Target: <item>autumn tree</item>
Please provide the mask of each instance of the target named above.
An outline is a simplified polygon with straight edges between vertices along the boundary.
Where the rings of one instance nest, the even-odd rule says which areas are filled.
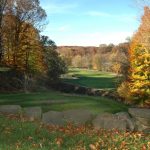
[[[36,29],[39,30],[39,25],[44,18],[45,20],[46,15],[44,10],[40,7],[39,2],[38,0],[23,0],[25,1],[19,0],[10,0],[8,4],[8,9],[6,13],[6,20],[5,24],[6,28],[6,35],[8,30],[8,34],[11,34],[11,36],[9,39],[11,43],[12,44],[10,44],[12,48],[11,47],[13,58],[13,66],[17,69],[20,63],[18,59],[20,59],[21,52],[20,52],[22,47],[25,45],[24,42],[26,38],[25,37],[26,31],[27,33],[30,27],[31,29],[31,27]],[[27,48],[26,50],[28,50]]]
[[[3,44],[3,33],[2,35],[3,31],[2,33],[3,23],[3,18],[5,9],[7,2],[7,0],[0,0],[0,64],[2,61],[4,51]]]
[[[72,64],[73,55],[73,51],[70,49],[65,48],[67,47],[63,47],[61,50],[60,54],[63,59],[67,65],[67,66],[71,66]],[[59,52],[59,51],[58,50],[58,52]]]
[[[92,56],[88,54],[84,55],[82,58],[82,60],[83,64],[82,62],[83,66],[82,65],[83,68],[92,69]]]
[[[93,57],[93,62],[92,63],[93,69],[100,70],[98,71],[102,70],[102,66],[101,57],[99,54],[95,54]]]
[[[4,22],[3,23],[3,35],[5,51],[4,55],[5,57],[5,61],[6,65],[24,74],[24,89],[26,90],[29,82],[29,78],[31,71],[40,70],[42,65],[39,65],[40,62],[42,62],[40,44],[40,39],[39,32],[43,23],[43,21],[46,17],[46,13],[45,12],[41,7],[39,1],[40,0],[9,0],[7,4],[7,8],[5,12],[5,14],[3,18]]]
[[[122,83],[128,87],[128,89],[126,93],[125,91],[124,97],[129,101],[132,103],[134,103],[138,104],[143,107],[144,106],[149,106],[150,108],[150,9],[149,7],[145,7],[144,10],[144,14],[141,20],[141,24],[138,30],[133,37],[131,42],[131,46],[129,51],[129,55],[130,67],[129,72],[130,72],[128,81],[126,83]],[[127,89],[124,85],[124,88],[122,89]]]
[[[130,52],[130,59],[131,65],[130,72],[131,70],[130,80],[130,85],[129,83],[131,94],[136,102],[140,103],[141,105],[148,104],[150,105],[150,9],[149,7],[145,7],[144,10],[144,14],[142,18],[141,24],[137,32],[133,37]]]
[[[82,58],[80,55],[76,55],[76,57],[75,55],[72,61],[72,65],[73,67],[82,68],[83,67],[83,63]]]
[[[123,44],[118,44],[120,45],[116,46],[113,48],[109,59],[111,63],[111,67],[112,71],[118,74],[118,75],[121,74],[122,74],[122,75],[124,78],[124,80],[127,79],[128,74],[128,70],[129,64],[128,57],[129,43],[121,43]]]

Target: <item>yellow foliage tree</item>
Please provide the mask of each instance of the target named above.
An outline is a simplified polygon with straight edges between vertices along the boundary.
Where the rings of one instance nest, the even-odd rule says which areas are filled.
[[[144,14],[142,18],[141,24],[137,32],[134,36],[131,43],[131,47],[129,52],[130,58],[130,68],[129,73],[130,71],[129,80],[129,84],[130,93],[134,102],[137,103],[142,106],[150,106],[150,9],[149,7],[145,7],[144,12]]]

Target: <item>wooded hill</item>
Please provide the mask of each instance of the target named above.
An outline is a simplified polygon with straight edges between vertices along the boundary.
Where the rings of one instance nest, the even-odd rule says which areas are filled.
[[[129,43],[123,43],[116,45],[110,44],[108,45],[102,44],[98,47],[92,47],[74,46],[61,46],[57,48],[57,50],[64,59],[68,65],[69,66],[73,67],[86,68],[104,71],[109,71],[117,73],[122,73],[124,69],[124,67],[127,67],[128,65],[128,55]]]

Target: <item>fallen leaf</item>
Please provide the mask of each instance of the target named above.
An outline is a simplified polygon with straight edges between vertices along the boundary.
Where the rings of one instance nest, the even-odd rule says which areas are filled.
[[[96,150],[96,146],[94,144],[90,144],[90,146],[89,144],[90,150]]]

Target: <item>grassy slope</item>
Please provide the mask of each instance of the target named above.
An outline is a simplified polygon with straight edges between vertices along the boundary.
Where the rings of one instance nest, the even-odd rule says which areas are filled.
[[[80,149],[78,150],[84,149],[88,150],[101,149],[105,150],[112,149],[122,150],[129,149],[139,150],[141,149],[145,150],[150,148],[150,142],[149,144],[150,136],[150,135],[144,135],[140,133],[120,133],[116,131],[105,131],[101,130],[97,132],[98,131],[95,131],[91,128],[80,127],[76,128],[69,125],[63,128],[50,127],[46,127],[37,123],[23,122],[9,118],[4,117],[0,115],[0,150],[51,150],[49,149],[58,150],[75,150]]]
[[[106,89],[114,89],[116,87],[117,83],[117,79],[116,75],[115,75],[111,73],[105,72],[101,72],[92,70],[80,69],[70,69],[67,75],[68,77],[67,79],[67,77],[63,80],[66,82],[76,84],[93,88]],[[68,78],[72,76],[77,77],[77,79]]]
[[[87,150],[96,149],[150,149],[150,135],[144,136],[139,133],[119,133],[115,131],[113,132],[106,131],[100,130],[99,132],[95,131],[90,128],[81,127],[75,128],[71,126],[68,126],[64,128],[48,127],[48,128],[38,123],[23,122],[4,117],[0,115],[0,150],[12,150],[16,149],[21,150],[28,150],[26,149],[35,150],[47,150],[52,149],[57,150],[62,149],[60,150],[65,150],[72,149],[70,150],[85,149]],[[52,91],[48,91],[46,92],[38,92],[27,94],[22,93],[14,94],[0,94],[0,104],[18,104],[24,107],[33,106],[42,106],[44,111],[53,110],[60,110],[58,111],[65,110],[75,108],[87,108],[91,110],[96,113],[101,112],[111,112],[126,111],[127,107],[121,104],[102,97],[96,97],[76,95],[66,94],[58,92]],[[47,104],[47,101],[55,101],[60,103],[51,104]]]
[[[111,112],[113,113],[121,111],[125,111],[127,110],[127,106],[124,105],[106,98],[101,97],[85,96],[79,95],[65,94],[60,92],[52,91],[49,91],[45,92],[38,92],[26,94],[22,93],[14,94],[0,94],[0,105],[7,104],[17,104],[23,106],[21,107],[37,106],[41,106],[43,110],[43,111],[54,110],[60,111],[70,109],[83,108],[88,109],[95,113],[106,112]],[[54,103],[49,103],[52,101]]]

